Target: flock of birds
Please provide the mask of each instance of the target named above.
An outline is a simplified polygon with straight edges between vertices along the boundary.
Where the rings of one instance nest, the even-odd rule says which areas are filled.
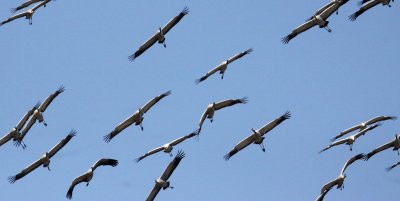
[[[9,133],[0,139],[0,146],[6,143],[12,139],[15,146],[20,146],[24,149],[27,147],[24,141],[25,137],[36,121],[47,127],[43,114],[47,108],[58,95],[64,92],[65,88],[62,86],[45,99],[43,103],[38,103],[29,110]],[[136,159],[136,163],[147,157],[162,151],[172,156],[173,147],[192,137],[199,137],[204,122],[206,118],[213,122],[215,111],[238,104],[246,104],[248,100],[244,97],[239,99],[229,99],[209,104],[206,108],[199,121],[198,126],[194,131],[181,137],[151,150]],[[341,144],[346,144],[350,146],[350,150],[357,139],[372,130],[380,126],[382,121],[395,120],[396,116],[379,116],[372,119],[354,126],[342,132],[331,140],[332,143],[318,153],[321,153]],[[287,43],[299,34],[317,25],[331,32],[327,19],[343,5],[350,0],[332,0],[331,2],[320,9],[303,24],[294,30],[288,35],[282,39],[282,43]],[[358,154],[348,160],[344,165],[337,178],[329,182],[323,186],[317,201],[322,201],[327,193],[335,186],[339,189],[343,189],[344,181],[346,177],[345,170],[354,162],[362,159],[367,160],[376,154],[387,149],[392,148],[399,153],[400,145],[400,138],[397,134],[394,139],[366,154]],[[233,156],[246,147],[251,144],[258,144],[264,153],[265,149],[263,142],[266,134],[284,121],[291,118],[291,113],[288,111],[257,130],[252,128],[249,136],[244,139],[235,146],[224,157],[225,160],[229,160]],[[143,130],[143,123],[144,115],[156,104],[162,99],[170,95],[172,91],[168,91],[155,97],[141,107],[125,120],[123,121],[108,134],[104,136],[103,140],[108,143],[130,125],[134,124]],[[76,134],[76,130],[71,130],[67,136],[37,160],[17,174],[8,178],[9,182],[13,183],[22,178],[40,166],[50,169],[50,159],[62,149]],[[129,61],[133,61],[139,56],[157,42],[166,47],[165,36],[183,17],[189,13],[189,9],[186,6],[181,12],[167,23],[164,27],[160,27],[154,35],[139,47],[137,51],[128,57]],[[183,151],[179,150],[174,158],[169,164],[159,178],[155,180],[155,184],[146,200],[154,200],[158,193],[162,189],[173,188],[170,184],[169,179],[173,172],[185,156]],[[72,182],[67,192],[66,197],[72,199],[73,191],[76,185],[85,181],[88,186],[94,171],[98,166],[110,166],[114,167],[118,165],[118,160],[107,158],[101,158],[85,173],[75,178]],[[14,13],[33,4],[38,3],[24,12],[15,15],[2,22],[0,26],[19,18],[26,17],[31,25],[34,12],[41,7],[45,7],[51,0],[30,0],[11,10]],[[252,52],[250,48],[224,61],[220,64],[195,81],[198,84],[217,72],[224,78],[224,74],[229,64],[242,57]],[[364,12],[373,7],[379,4],[390,6],[390,0],[362,0],[360,3],[360,9],[348,17],[353,21]],[[358,130],[357,133],[345,138],[341,139],[341,137]],[[387,168],[388,171],[399,165],[400,162],[398,162]]]

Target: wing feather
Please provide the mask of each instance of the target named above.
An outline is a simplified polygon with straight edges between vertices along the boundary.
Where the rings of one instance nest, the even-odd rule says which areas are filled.
[[[285,37],[281,39],[281,42],[285,44],[289,43],[290,39],[291,40],[299,34],[306,31],[316,25],[317,25],[317,21],[314,16],[312,18],[301,25],[295,29],[288,35]]]
[[[378,153],[387,149],[394,146],[396,141],[396,139],[394,140],[389,142],[375,149],[369,153],[364,156],[364,160],[368,160],[374,155],[377,153]]]
[[[85,181],[85,179],[86,181],[89,173],[85,173],[85,174],[79,176],[75,178],[72,182],[66,195],[66,196],[68,199],[72,199],[73,191],[74,187],[78,184]]]
[[[138,121],[140,117],[138,112],[135,112],[134,114],[122,122],[111,132],[103,137],[104,141],[108,143],[109,142],[117,135],[122,131],[134,123]]]
[[[258,130],[258,131],[262,136],[264,135],[271,130],[280,124],[287,119],[290,119],[291,115],[290,111],[287,111],[287,112],[278,118],[270,122],[263,127]]]
[[[59,87],[59,89],[46,98],[46,100],[40,105],[39,110],[42,112],[44,112],[53,100],[61,93],[65,91],[65,87],[64,86],[60,86],[62,87]],[[46,0],[41,3],[42,4],[44,2],[48,1]]]
[[[163,173],[160,178],[165,181],[167,181],[172,174],[173,172],[179,164],[182,159],[183,158],[185,157],[185,153],[181,150],[179,150],[177,154],[173,160],[172,160]]]
[[[231,99],[225,100],[215,103],[214,107],[217,111],[218,110],[222,108],[227,107],[240,103],[246,104],[248,102],[247,97],[243,97],[245,98],[237,99]]]
[[[358,17],[359,16],[364,13],[364,12],[377,5],[381,3],[380,2],[376,0],[373,0],[369,1],[362,5],[359,10],[354,13],[353,14],[349,16],[349,20],[351,21],[355,21]]]
[[[159,34],[158,32],[151,37],[144,43],[142,44],[136,52],[128,57],[129,61],[133,61],[139,56],[152,46],[152,45],[158,41],[158,34]]]
[[[221,69],[221,67],[226,63],[221,63],[221,64],[214,68],[208,72],[207,73],[207,74],[196,80],[195,79],[196,84],[198,84],[203,81],[207,79],[210,76]]]
[[[23,177],[31,172],[37,168],[41,165],[42,165],[41,159],[39,159],[37,160],[27,167],[21,171],[21,172],[14,176],[9,177],[8,179],[10,183],[14,183],[17,180]]]
[[[149,151],[135,160],[137,162],[138,162],[143,159],[146,158],[146,157],[161,151],[165,148],[162,146],[160,147],[158,147]]]
[[[227,64],[231,63],[236,60],[242,57],[247,54],[251,53],[253,50],[251,47],[250,49],[249,49],[245,51],[241,52],[238,54],[232,57],[227,60]]]
[[[159,101],[165,97],[171,94],[171,90],[168,91],[154,98],[145,104],[141,109],[143,113],[145,113],[153,106]]]
[[[199,130],[196,130],[189,134],[181,137],[169,143],[172,146],[174,146],[182,142],[187,139],[191,138],[199,134]]]
[[[344,175],[344,171],[345,171],[347,167],[353,163],[358,160],[363,159],[364,155],[362,152],[361,154],[359,154],[355,156],[354,156],[348,160],[346,162],[341,171],[341,175]]]
[[[234,155],[238,152],[243,149],[249,145],[254,142],[254,138],[253,138],[252,134],[237,144],[229,153],[224,156],[224,159],[227,160],[228,160]]]
[[[188,7],[185,7],[180,13],[171,20],[162,28],[162,32],[164,35],[168,33],[170,29],[176,25],[183,17],[189,13],[189,11]]]
[[[49,156],[50,159],[53,156],[67,144],[72,138],[73,137],[76,135],[76,130],[71,130],[71,132],[63,139],[48,152]]]
[[[101,158],[103,159],[100,159],[92,166],[93,172],[97,167],[102,166],[110,166],[114,167],[118,165],[118,160],[106,158]]]
[[[146,200],[147,201],[153,201],[161,189],[161,186],[157,185],[157,182],[148,196]]]

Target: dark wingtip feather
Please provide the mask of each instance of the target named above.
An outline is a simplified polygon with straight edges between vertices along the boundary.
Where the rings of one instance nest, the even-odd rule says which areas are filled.
[[[11,184],[15,183],[16,179],[17,181],[16,176],[11,176],[7,178],[9,179],[8,180],[10,184]]]
[[[249,49],[244,52],[244,53],[248,54],[252,52],[253,50],[253,48],[249,48]]]
[[[357,17],[356,13],[353,14],[348,17],[350,21],[354,21],[358,18]]]
[[[248,101],[248,97],[244,97],[240,99],[239,98],[240,103],[246,104]]]
[[[189,8],[186,6],[185,6],[181,13],[184,15],[187,15],[189,12]]]
[[[137,163],[143,159],[144,157],[141,156],[141,157],[136,158],[134,161]]]
[[[384,169],[388,172],[398,165],[398,163],[389,167],[388,167]]]
[[[133,55],[129,55],[128,58],[129,61],[132,62],[135,60],[136,56],[135,54],[131,54]]]
[[[361,154],[357,154],[356,156],[353,157],[357,160],[364,158],[365,154],[363,153],[359,153]]]
[[[110,159],[110,165],[113,167],[117,166],[119,164],[118,160],[112,159]]]
[[[284,44],[288,44],[291,39],[289,36],[289,35],[281,39],[281,42]]]
[[[228,161],[229,160],[231,156],[229,152],[228,154],[224,155],[223,159],[224,157],[224,160]]]
[[[290,111],[286,111],[284,115],[283,116],[284,119],[290,119],[291,117],[291,112]]]
[[[390,116],[390,119],[393,120],[397,120],[397,116]]]
[[[66,195],[66,196],[68,199],[72,199],[72,196],[73,188],[70,187]]]
[[[195,80],[195,83],[198,84],[203,81],[208,77],[204,76],[200,78]]]
[[[15,12],[19,9],[15,8],[11,8],[10,11],[12,14],[17,13]]]
[[[106,143],[109,143],[111,141],[112,137],[112,133],[109,134],[104,136],[103,139]]]
[[[163,96],[167,96],[171,94],[172,91],[170,90],[162,94]]]
[[[65,88],[62,84],[57,91],[59,93],[61,93],[65,91]]]
[[[335,137],[329,140],[330,142],[334,142],[337,138],[338,137]]]
[[[183,150],[178,150],[178,151],[175,158],[177,158],[181,159],[185,157],[185,154]]]
[[[76,136],[77,131],[74,129],[72,129],[68,135],[69,137],[73,137]]]

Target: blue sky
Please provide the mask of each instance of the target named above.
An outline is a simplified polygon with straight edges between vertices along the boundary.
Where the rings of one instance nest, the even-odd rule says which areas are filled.
[[[187,154],[169,180],[175,189],[160,192],[155,200],[273,200],[277,201],[298,200],[315,200],[324,184],[337,177],[346,160],[356,154],[369,151],[393,139],[399,128],[399,121],[389,121],[356,141],[352,153],[347,146],[335,147],[321,154],[317,152],[329,144],[329,139],[351,126],[379,115],[399,115],[399,39],[400,31],[394,20],[400,17],[397,1],[390,8],[379,5],[362,15],[353,23],[347,17],[358,9],[355,1],[349,2],[330,18],[331,33],[315,27],[293,39],[287,46],[279,41],[329,1],[274,1],[270,2],[226,0],[216,1],[126,1],[110,2],[61,0],[52,2],[35,13],[31,27],[25,19],[16,20],[1,27],[0,93],[2,105],[0,131],[5,135],[37,101],[42,101],[62,84],[67,90],[57,97],[44,114],[48,125],[35,124],[25,139],[27,150],[19,149],[8,143],[0,147],[1,168],[0,185],[3,200],[63,200],[73,179],[86,171],[98,159],[104,157],[119,159],[119,166],[98,168],[89,186],[81,184],[74,189],[73,200],[144,200],[172,158],[167,154],[161,153],[148,157],[137,164],[133,160],[151,149],[193,131],[208,103],[231,98],[249,97],[248,104],[235,106],[216,112],[213,123],[205,121],[199,142],[191,138],[174,148],[173,154],[182,148]],[[388,173],[383,170],[400,159],[396,153],[388,150],[371,158],[368,162],[359,161],[348,168],[344,191],[332,189],[324,200],[349,200],[353,201],[376,200],[395,201],[398,193],[400,168]],[[251,128],[257,129],[281,115],[289,109],[293,116],[265,136],[266,153],[256,145],[251,145],[227,161],[222,158],[235,145],[251,133]],[[168,90],[172,90],[172,94],[161,101],[145,115],[143,132],[136,126],[129,127],[107,144],[101,139],[148,100]],[[11,185],[7,181],[7,177],[18,173],[65,137],[73,127],[79,133],[51,161],[51,172],[41,167]],[[191,11],[166,36],[167,49],[157,43],[132,63],[126,58],[131,54],[154,33],[182,10],[187,5]],[[253,52],[230,65],[223,80],[215,75],[196,86],[194,81],[223,61],[248,48],[254,48]],[[2,20],[11,16],[8,10],[24,1],[8,1],[0,2]]]

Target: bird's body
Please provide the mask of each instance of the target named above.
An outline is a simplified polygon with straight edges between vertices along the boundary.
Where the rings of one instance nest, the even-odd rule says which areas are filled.
[[[330,140],[333,141],[347,134],[356,130],[362,131],[363,130],[369,125],[374,124],[381,121],[391,120],[395,120],[398,118],[395,116],[377,116],[379,117],[375,117],[365,122],[363,122],[352,127],[343,131],[339,134]]]
[[[395,0],[364,0],[360,1],[360,3],[361,6],[360,9],[351,15],[349,16],[349,20],[354,21],[362,14],[366,11],[376,6],[377,5],[381,4],[384,6],[386,6],[391,7],[390,2]]]
[[[276,119],[270,122],[261,128],[257,130],[252,129],[252,134],[240,142],[227,154],[224,157],[225,160],[229,160],[232,156],[249,145],[253,143],[255,144],[259,144],[263,151],[265,152],[265,148],[263,144],[263,140],[265,139],[264,135],[281,123],[287,119],[291,118],[291,113],[288,111],[283,115]]]
[[[365,161],[366,160],[369,160],[372,156],[380,152],[393,147],[393,151],[397,151],[399,155],[400,143],[400,139],[398,135],[396,133],[395,139],[375,149],[369,153],[364,156]]]
[[[43,1],[32,8],[27,10],[26,11],[15,15],[11,17],[0,23],[0,27],[1,26],[14,20],[20,18],[24,17],[29,20],[29,24],[32,24],[32,19],[33,15],[37,9],[47,4],[50,0],[43,0]]]
[[[105,142],[110,142],[112,138],[113,138],[126,128],[135,123],[135,125],[140,125],[142,131],[143,127],[142,123],[144,118],[143,115],[153,106],[159,101],[163,98],[171,94],[171,90],[166,92],[152,99],[148,102],[142,107],[135,111],[134,114],[122,122],[111,132],[103,138]]]
[[[21,134],[18,138],[16,142],[14,144],[17,146],[23,145],[22,146],[24,149],[26,146],[23,142],[23,140],[26,135],[31,128],[34,124],[37,121],[44,124],[44,126],[47,126],[47,124],[44,119],[43,114],[52,101],[61,93],[65,90],[64,86],[61,86],[61,87],[45,99],[45,100],[38,108],[34,110],[33,114],[25,128],[22,130]]]
[[[50,169],[50,159],[60,150],[76,135],[76,131],[72,130],[69,134],[56,145],[48,152],[42,155],[42,157],[21,171],[21,172],[14,176],[9,177],[8,179],[10,183],[14,183],[17,180],[23,177],[40,166],[41,165],[43,165],[43,167],[47,167],[49,171]]]
[[[335,179],[327,183],[323,186],[321,190],[319,199],[316,200],[321,201],[327,192],[335,186],[337,186],[337,190],[338,189],[342,190],[344,187],[344,181],[346,177],[346,174],[344,173],[348,166],[355,162],[356,161],[361,159],[365,156],[363,154],[359,154],[355,156],[346,161],[338,177]]]
[[[162,28],[160,27],[156,34],[154,35],[143,44],[142,44],[136,52],[128,57],[129,61],[133,61],[144,52],[149,48],[156,42],[157,42],[164,45],[164,47],[166,47],[165,40],[165,34],[167,34],[169,30],[177,24],[183,17],[189,13],[189,10],[186,6],[180,13],[171,20]]]
[[[88,186],[92,178],[93,178],[94,172],[95,169],[100,166],[110,166],[114,167],[118,165],[118,161],[114,159],[110,159],[104,158],[103,159],[99,159],[87,172],[75,178],[72,183],[67,192],[66,196],[68,199],[72,199],[73,191],[74,187],[78,184],[82,182],[86,182],[86,186]]]
[[[365,128],[356,134],[354,135],[352,135],[346,138],[332,143],[328,146],[319,152],[320,153],[329,149],[334,146],[336,146],[342,144],[346,144],[350,146],[350,151],[352,151],[352,148],[353,144],[356,140],[358,138],[363,135],[365,135],[365,133],[376,128],[377,127],[381,125],[379,124],[375,124],[375,125],[368,127]]]
[[[239,103],[246,104],[248,101],[246,97],[239,99],[229,99],[218,102],[214,102],[214,103],[208,105],[206,109],[203,113],[199,121],[198,127],[199,131],[201,131],[203,123],[206,118],[210,119],[210,122],[213,122],[213,118],[216,110],[217,110],[234,105]]]
[[[32,109],[27,112],[19,122],[10,132],[0,139],[0,146],[4,144],[10,140],[13,139],[13,141],[14,141],[18,140],[21,135],[21,131],[22,129],[25,125],[29,118],[33,115],[35,110],[39,107],[39,104],[36,104]]]
[[[331,32],[331,30],[328,26],[329,22],[327,19],[334,13],[338,11],[338,9],[349,1],[350,0],[334,0],[319,10],[310,18],[303,24],[298,27],[291,32],[290,34],[283,38],[281,39],[282,43],[286,44],[295,37],[299,34],[306,31],[311,28],[318,25],[320,27],[318,28],[323,28],[327,30],[329,32]]]
[[[146,201],[153,201],[156,196],[161,189],[165,190],[168,188],[173,188],[168,180],[170,176],[171,176],[173,172],[179,164],[183,157],[184,158],[185,157],[185,153],[183,151],[179,150],[175,158],[170,163],[167,167],[163,173],[159,178],[155,180],[155,185],[150,193],[147,198]]]
[[[136,159],[136,162],[138,162],[146,157],[159,152],[162,151],[165,153],[171,154],[169,155],[172,156],[171,151],[173,150],[173,146],[174,146],[184,141],[185,140],[195,136],[199,134],[199,131],[197,130],[187,135],[181,137],[172,141],[172,142],[167,143],[162,146],[156,148],[152,150],[151,150],[143,155]]]
[[[219,65],[208,72],[203,76],[195,81],[197,84],[205,80],[210,76],[215,73],[219,71],[219,74],[221,74],[221,79],[225,78],[224,77],[224,74],[228,67],[228,63],[229,64],[238,59],[242,57],[247,54],[251,53],[253,51],[251,47],[250,49],[249,49],[245,51],[241,52],[238,54],[232,57],[225,61],[224,61]]]

